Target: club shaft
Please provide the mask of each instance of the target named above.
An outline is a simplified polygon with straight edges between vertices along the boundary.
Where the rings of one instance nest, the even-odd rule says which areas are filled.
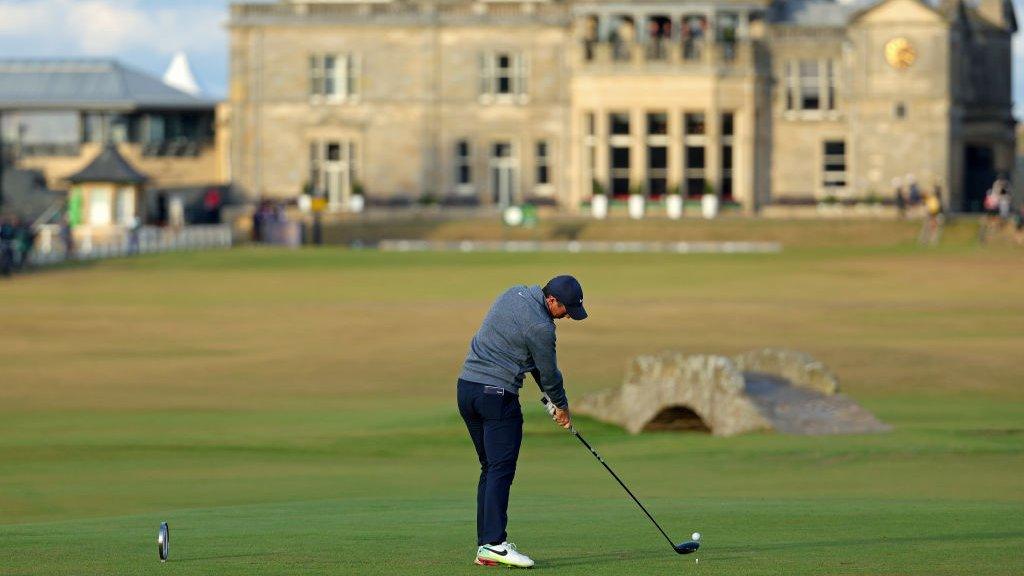
[[[579,432],[572,428],[571,432],[594,456],[606,469],[627,493],[651,521],[674,549],[675,545],[672,540],[643,505],[619,477],[607,464],[597,451],[589,444]]]

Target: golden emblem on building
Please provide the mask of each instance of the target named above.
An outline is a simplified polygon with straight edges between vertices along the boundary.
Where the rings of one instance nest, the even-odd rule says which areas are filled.
[[[904,70],[910,67],[916,61],[917,55],[915,49],[907,39],[901,37],[890,40],[885,46],[885,57],[888,64],[898,70]]]

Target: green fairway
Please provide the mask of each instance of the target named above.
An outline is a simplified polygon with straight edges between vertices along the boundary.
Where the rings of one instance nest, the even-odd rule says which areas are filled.
[[[559,320],[559,355],[570,398],[620,384],[629,357],[667,349],[728,355],[767,345],[805,350],[835,370],[845,391],[895,430],[871,436],[805,437],[759,434],[730,438],[664,432],[636,436],[582,417],[576,424],[677,541],[699,530],[704,542],[698,556],[677,556],[601,466],[573,438],[546,419],[531,379],[524,390],[525,438],[510,509],[509,537],[538,562],[535,569],[560,574],[830,574],[1024,574],[1024,253],[1002,245],[988,250],[951,246],[936,250],[889,246],[788,249],[779,255],[392,254],[334,249],[291,251],[248,248],[212,253],[177,254],[84,264],[25,275],[0,285],[0,574],[478,574],[496,570],[474,566],[476,457],[455,406],[455,381],[469,340],[494,296],[511,283],[540,283],[557,273],[574,273],[583,281],[590,318],[577,324]],[[171,562],[159,564],[154,540],[161,520],[171,526]]]

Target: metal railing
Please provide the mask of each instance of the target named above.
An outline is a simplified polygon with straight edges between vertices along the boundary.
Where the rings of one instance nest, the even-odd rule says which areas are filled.
[[[28,262],[35,265],[47,265],[69,260],[90,260],[175,251],[186,251],[230,248],[233,244],[232,231],[230,224],[192,225],[178,229],[147,226],[134,231],[127,229],[117,229],[101,234],[94,234],[87,230],[75,231],[70,255],[67,249],[66,239],[61,235],[61,225],[49,224],[37,227],[38,233]]]
[[[664,38],[643,43],[581,41],[579,45],[578,57],[581,64],[586,66],[637,67],[650,64],[671,65],[682,67],[694,65],[707,66],[745,66],[753,63],[751,43],[742,41],[728,42],[714,42],[703,40],[670,41]]]
[[[325,21],[365,22],[386,21],[393,18],[405,21],[412,19],[432,20],[437,19],[446,20],[524,18],[549,20],[553,18],[569,23],[569,9],[565,4],[528,1],[506,1],[440,3],[430,4],[380,1],[369,1],[358,3],[329,3],[301,2],[261,4],[257,3],[235,4],[231,6],[230,17],[232,25],[245,25],[265,23],[269,21],[305,21],[321,23]]]

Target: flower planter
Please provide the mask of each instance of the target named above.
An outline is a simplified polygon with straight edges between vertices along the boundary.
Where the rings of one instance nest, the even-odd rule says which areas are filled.
[[[591,206],[592,216],[596,219],[602,220],[607,217],[608,209],[608,198],[604,195],[594,195],[591,200]]]
[[[713,219],[717,216],[719,209],[719,198],[713,194],[704,194],[701,199],[701,211],[704,219]]]
[[[361,213],[365,206],[365,198],[361,195],[352,195],[349,199],[349,210],[354,213]]]
[[[684,201],[682,196],[678,194],[670,194],[665,198],[666,212],[670,219],[677,220],[681,218],[683,214]]]
[[[628,209],[629,217],[633,219],[640,219],[644,218],[646,199],[642,194],[630,194],[628,201]]]

